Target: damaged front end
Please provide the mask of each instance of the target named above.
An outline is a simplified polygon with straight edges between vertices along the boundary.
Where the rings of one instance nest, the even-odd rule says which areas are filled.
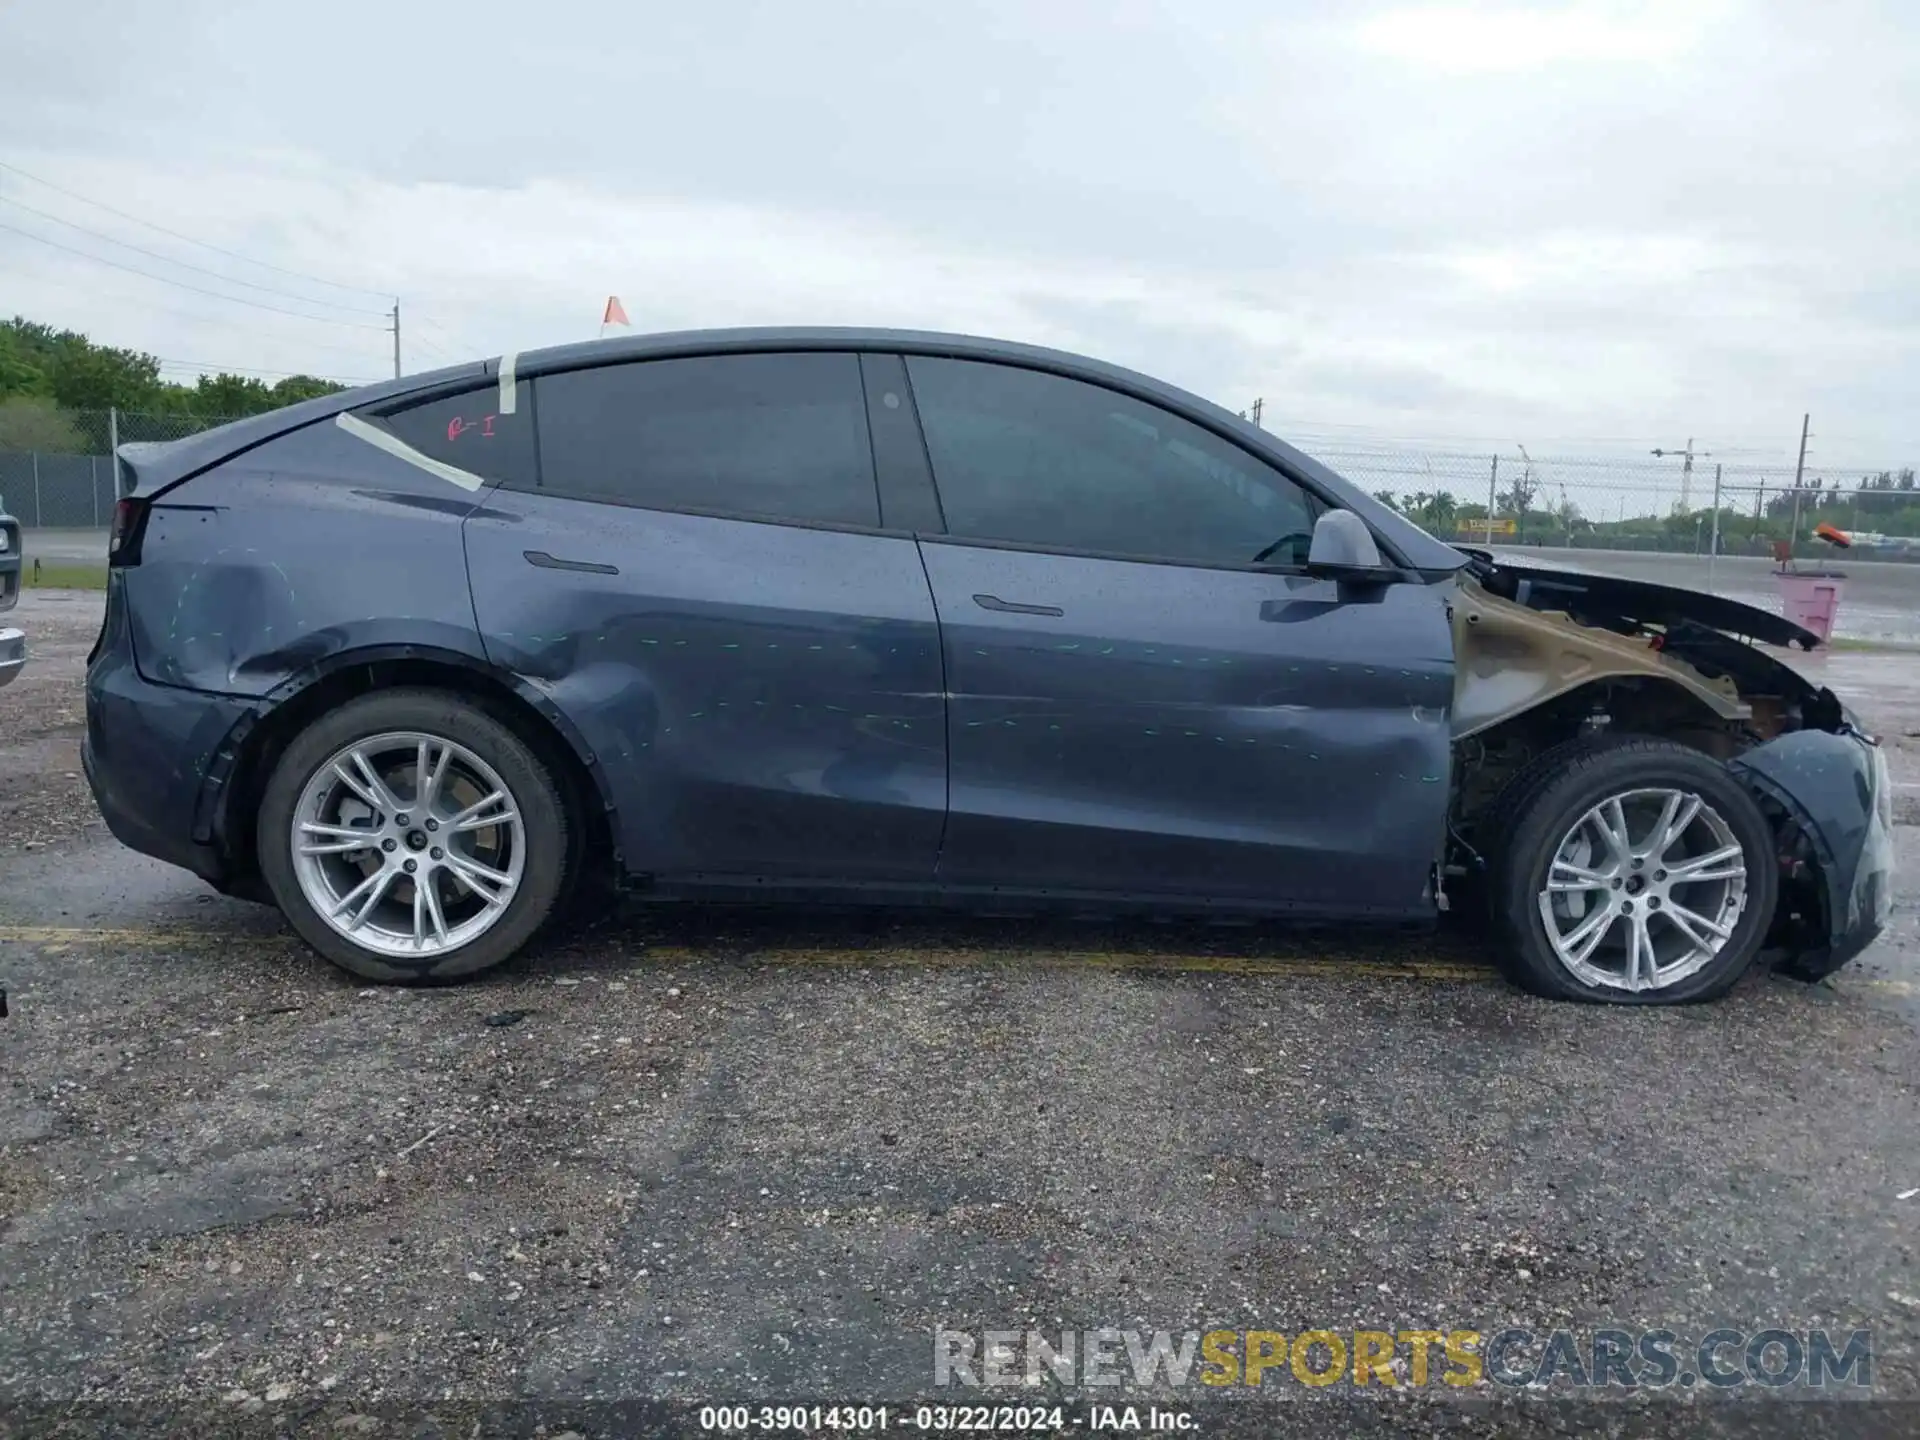
[[[1809,982],[1832,974],[1868,947],[1886,927],[1893,897],[1892,787],[1881,747],[1826,687],[1815,684],[1762,645],[1814,650],[1820,638],[1774,614],[1731,600],[1679,588],[1506,560],[1473,550],[1454,607],[1457,671],[1455,740],[1462,768],[1483,778],[1462,786],[1461,826],[1471,837],[1473,814],[1495,814],[1492,798],[1515,765],[1574,734],[1609,728],[1678,739],[1721,759],[1758,801],[1774,828],[1781,871],[1780,898],[1767,944],[1778,969]]]
[[[1728,765],[1758,797],[1782,841],[1782,895],[1770,943],[1781,952],[1778,968],[1803,980],[1817,980],[1847,965],[1885,930],[1891,910],[1895,861],[1890,778],[1885,757],[1876,740],[1850,723],[1838,732],[1805,730],[1782,736],[1735,757]]]

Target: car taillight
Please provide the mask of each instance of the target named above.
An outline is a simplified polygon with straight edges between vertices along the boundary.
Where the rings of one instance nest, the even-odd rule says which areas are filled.
[[[139,557],[139,543],[147,510],[147,501],[133,498],[126,498],[118,501],[114,509],[109,537],[108,556],[110,566],[137,565]]]

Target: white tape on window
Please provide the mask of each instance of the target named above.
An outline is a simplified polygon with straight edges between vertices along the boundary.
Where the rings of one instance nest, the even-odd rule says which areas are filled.
[[[338,425],[345,432],[435,476],[468,491],[478,491],[486,483],[483,478],[425,455],[391,434],[372,425],[351,414],[343,413],[336,417]]]
[[[517,352],[506,352],[501,359],[499,369],[499,389],[498,414],[511,415],[515,413],[517,402],[517,381],[516,376]]]

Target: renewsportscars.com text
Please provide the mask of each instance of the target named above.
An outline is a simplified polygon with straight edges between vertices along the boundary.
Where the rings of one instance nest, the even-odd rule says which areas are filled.
[[[1731,1388],[1745,1385],[1871,1388],[1873,1364],[1872,1332],[1718,1329],[1691,1340],[1671,1330],[1598,1327],[1590,1330],[1358,1329],[1155,1331],[1109,1327],[1080,1331],[961,1330],[937,1327],[933,1333],[934,1383],[971,1389],[1113,1387],[1117,1388],[1262,1386],[1266,1385],[1422,1387]]]

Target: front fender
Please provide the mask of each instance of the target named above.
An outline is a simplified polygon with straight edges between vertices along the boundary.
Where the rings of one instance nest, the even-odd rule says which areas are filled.
[[[1781,967],[1801,979],[1814,980],[1837,971],[1872,943],[1886,928],[1891,910],[1894,860],[1891,789],[1885,756],[1877,744],[1852,727],[1837,731],[1805,730],[1787,734],[1731,759],[1728,768],[1782,819],[1782,857],[1809,864],[1821,914],[1819,926],[1801,930],[1800,945]]]

